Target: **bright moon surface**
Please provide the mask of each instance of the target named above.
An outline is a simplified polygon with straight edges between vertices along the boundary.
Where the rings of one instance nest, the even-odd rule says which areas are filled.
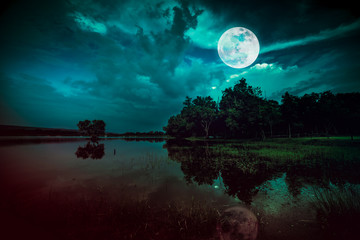
[[[242,27],[236,27],[230,29],[223,33],[218,43],[218,53],[223,62],[229,66],[233,68],[244,68],[252,64],[256,59],[259,53],[260,49],[259,41],[254,33],[247,29]]]

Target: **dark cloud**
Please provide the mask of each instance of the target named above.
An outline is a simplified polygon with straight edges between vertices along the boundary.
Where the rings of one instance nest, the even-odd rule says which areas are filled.
[[[189,40],[183,35],[187,29],[196,27],[196,18],[200,11],[196,10],[194,14],[191,13],[187,4],[182,3],[180,7],[173,7],[173,20],[170,28],[165,28],[161,31],[148,33],[144,32],[143,26],[137,26],[137,31],[125,48],[118,47],[116,43],[112,44],[106,44],[108,49],[104,49],[104,53],[98,53],[101,57],[93,63],[95,73],[98,81],[93,84],[97,84],[103,88],[108,86],[112,96],[135,100],[136,92],[148,90],[149,88],[160,91],[157,95],[160,99],[164,93],[166,98],[176,98],[181,95],[187,90],[185,86],[179,86],[180,79],[175,76],[175,70],[184,60],[185,52],[189,45]],[[142,103],[154,104],[155,100],[147,99],[143,99]],[[137,96],[135,101],[140,102],[142,97]],[[100,91],[99,88],[94,86],[94,91]]]
[[[42,79],[28,75],[24,74],[17,77],[11,77],[4,75],[1,76],[1,81],[5,83],[6,87],[2,89],[3,92],[6,97],[6,102],[7,108],[11,110],[16,117],[11,124],[26,124],[32,126],[38,126],[51,127],[54,123],[62,127],[71,126],[68,118],[76,117],[76,113],[66,106],[72,103],[66,98],[60,94],[46,81]]]
[[[181,37],[185,37],[184,36],[185,31],[191,28],[195,29],[197,25],[197,17],[204,11],[196,8],[194,10],[194,14],[191,13],[189,7],[189,2],[184,0],[180,1],[181,5],[181,7],[175,7],[173,8],[174,14],[173,24],[171,28],[171,33]]]
[[[1,123],[14,124],[33,126],[50,127],[75,128],[78,121],[82,119],[103,119],[107,124],[109,130],[128,131],[147,131],[149,127],[152,129],[157,129],[165,124],[169,114],[173,114],[177,104],[172,102],[162,103],[162,107],[142,105],[134,106],[135,103],[130,100],[110,97],[106,99],[92,94],[65,96],[55,87],[51,86],[51,82],[30,75],[24,74],[17,77],[12,77],[2,74],[1,79],[2,86],[1,91]],[[66,78],[63,82],[70,82],[77,87],[86,85],[83,82],[79,83]]]
[[[237,78],[246,77],[251,84],[262,87],[270,96],[278,99],[286,90],[296,94],[320,90],[347,91],[359,89],[358,60],[360,56],[358,19],[360,14],[352,1],[341,1],[335,5],[331,2],[305,0],[301,1],[246,1],[230,0],[218,1],[212,0],[178,1],[145,0],[141,1],[93,0],[38,0],[32,1],[18,0],[4,5],[0,17],[0,50],[1,112],[3,116],[0,123],[22,122],[34,125],[54,127],[74,127],[74,123],[83,118],[102,118],[111,126],[109,130],[124,131],[160,130],[170,115],[179,112],[185,96],[210,95],[217,99],[225,87],[230,87]],[[269,49],[261,54],[253,65],[246,69],[231,69],[222,63],[217,54],[216,42],[227,27],[243,26],[252,30],[260,40],[261,49]]]
[[[64,115],[71,116],[72,121],[76,118],[81,118],[80,111],[85,116],[97,114],[110,122],[115,122],[102,114],[104,109],[118,120],[133,130],[145,130],[150,127],[161,129],[169,116],[179,109],[183,97],[190,91],[195,90],[195,84],[207,80],[197,73],[204,69],[194,69],[192,75],[175,73],[175,69],[184,61],[185,53],[191,41],[183,33],[191,28],[196,28],[196,18],[202,12],[183,1],[171,8],[165,6],[160,2],[154,5],[146,4],[152,8],[139,8],[144,17],[157,18],[164,18],[167,24],[150,31],[145,22],[139,21],[136,31],[131,32],[109,22],[114,16],[114,7],[120,9],[133,4],[136,8],[136,3],[123,1],[120,6],[118,1],[89,1],[85,4],[75,1],[55,1],[51,3],[38,0],[37,4],[23,6],[22,2],[12,7],[3,26],[8,32],[2,43],[11,59],[2,58],[1,68],[8,73],[12,71],[19,72],[23,77],[11,79],[18,85],[8,90],[14,95],[22,95],[17,101],[6,99],[11,106],[26,115],[32,109],[41,108],[48,109],[48,116],[56,115],[51,123],[57,126],[70,123],[65,119],[61,125],[57,119],[66,112],[59,106],[72,105],[66,110],[75,112]],[[79,71],[79,69],[93,73],[86,77],[66,75],[66,71]],[[64,76],[62,79],[53,79],[57,72]],[[29,103],[28,110],[23,107],[24,99]],[[106,35],[99,30],[98,26],[106,28]],[[38,75],[44,80],[28,77],[32,75]],[[87,106],[83,106],[89,98],[92,99]],[[15,25],[19,27],[15,30],[11,29]],[[46,67],[43,72],[38,67]],[[60,114],[54,114],[55,108]],[[27,38],[22,38],[25,31]],[[48,70],[54,68],[53,73]],[[43,107],[45,102],[49,106]],[[45,125],[44,121],[37,121]],[[98,108],[102,113],[96,112]],[[104,16],[109,16],[106,20]]]
[[[352,92],[359,91],[360,87],[360,73],[357,71],[360,67],[359,63],[358,65],[342,68],[340,72],[339,69],[324,71],[319,70],[314,73],[313,77],[297,82],[295,86],[286,88],[272,94],[271,98],[279,99],[286,91],[294,95],[301,96],[305,94],[305,93],[331,91],[335,93],[347,93]]]
[[[220,2],[215,0],[197,0],[200,5],[214,13],[216,17],[225,19],[225,21],[235,26],[241,26],[246,27],[254,31],[263,44],[267,45],[280,40],[286,40],[300,38],[309,34],[314,34],[324,29],[337,27],[341,24],[345,23],[349,23],[356,20],[359,16],[359,11],[355,2],[349,0],[338,2],[302,0],[304,1],[255,1],[224,0]]]

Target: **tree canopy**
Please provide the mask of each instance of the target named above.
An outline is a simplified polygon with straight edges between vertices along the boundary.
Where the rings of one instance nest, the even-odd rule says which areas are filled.
[[[77,125],[81,134],[81,135],[88,136],[96,137],[105,135],[105,127],[106,125],[104,121],[102,120],[95,120],[91,121],[89,120],[85,120],[83,121],[79,121],[79,123]]]
[[[211,136],[215,137],[232,138],[260,138],[282,136],[287,136],[290,138],[294,136],[307,136],[352,135],[360,133],[360,104],[360,93],[342,93],[334,94],[330,91],[319,93],[306,94],[302,96],[295,96],[287,92],[283,94],[280,105],[277,101],[264,99],[260,88],[254,88],[246,83],[246,79],[242,78],[232,87],[225,89],[222,93],[222,97],[218,105],[211,97],[197,97],[193,99],[187,96],[183,104],[183,108],[179,114],[170,117],[167,126],[163,127],[167,135],[180,138],[189,137],[203,137],[207,138]]]

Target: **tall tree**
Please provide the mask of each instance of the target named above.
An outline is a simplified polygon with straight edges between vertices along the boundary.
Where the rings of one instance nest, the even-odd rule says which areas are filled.
[[[282,99],[281,111],[283,118],[287,124],[288,130],[288,137],[291,138],[292,136],[291,128],[293,127],[298,120],[298,106],[299,98],[295,96],[291,95],[287,92],[282,96]]]
[[[191,135],[191,130],[193,127],[193,123],[191,123],[187,122],[187,121],[182,114],[177,114],[177,115],[170,117],[169,121],[168,119],[168,125],[163,128],[167,135],[175,137],[179,137],[181,138],[186,137],[190,137]]]
[[[341,103],[339,103],[336,95],[335,95],[330,91],[326,91],[322,93],[321,93],[319,97],[318,105],[319,119],[319,127],[321,132],[327,134],[325,135],[329,135],[331,132],[333,133],[337,132],[336,125],[336,119],[338,115],[341,111]]]
[[[270,136],[273,136],[274,132],[281,133],[287,132],[289,138],[293,137],[296,132],[298,136],[303,135],[303,136],[317,134],[330,136],[332,134],[349,134],[353,136],[360,133],[360,104],[360,93],[352,93],[334,94],[329,91],[321,93],[316,93],[306,94],[302,96],[294,96],[287,92],[282,96],[281,105],[275,101],[263,99],[259,88],[254,88],[246,83],[246,80],[243,78],[232,87],[225,89],[222,93],[222,98],[218,107],[211,97],[198,97],[194,99],[186,97],[183,108],[179,114],[170,118],[167,125],[164,129],[168,135],[179,137],[200,136],[205,136],[207,139],[212,133],[218,136],[239,138],[260,137],[265,138],[265,132],[270,132]],[[81,125],[85,129],[91,125],[89,121],[84,121]]]
[[[299,98],[298,108],[298,112],[299,120],[302,124],[303,128],[303,133],[305,133],[313,135],[314,132],[318,131],[319,122],[320,118],[319,111],[319,103],[320,95],[317,93],[312,93],[310,94],[306,94]]]
[[[91,121],[87,120],[83,120],[85,121],[79,121],[77,125],[82,136],[83,135],[89,135],[89,133],[91,126]]]
[[[94,136],[104,136],[105,134],[105,127],[106,125],[104,121],[102,120],[93,120],[92,123],[91,135]]]
[[[338,103],[339,105],[340,103],[340,111],[338,111],[338,115],[341,116],[340,124],[342,125],[343,130],[345,133],[350,135],[352,140],[354,139],[354,135],[360,133],[360,124],[359,126],[360,120],[360,93],[347,93],[345,94],[337,94],[336,98]]]
[[[102,120],[93,120],[91,123],[89,120],[85,120],[83,121],[79,121],[79,123],[77,125],[81,134],[83,135],[95,137],[102,136],[106,135],[105,134],[105,127],[106,125],[104,121]]]
[[[203,136],[207,138],[209,137],[211,127],[217,116],[217,111],[216,102],[210,97],[198,97],[193,100],[187,96],[183,104],[184,106],[179,115],[173,116],[169,119],[168,124],[164,129],[168,135],[178,137]]]
[[[270,133],[270,136],[273,137],[273,125],[279,123],[281,116],[280,107],[278,102],[273,100],[269,100],[267,101],[262,101],[262,105],[260,106],[260,110],[262,117],[264,121],[264,124],[268,125]]]
[[[261,122],[260,107],[262,99],[261,98],[261,92],[260,88],[254,88],[250,86],[245,82],[247,81],[243,78],[232,88],[224,89],[222,98],[220,102],[220,110],[226,126],[229,131],[231,136],[240,137],[247,137],[251,136],[256,135],[261,131],[260,122]]]
[[[217,116],[217,111],[216,102],[209,96],[207,97],[198,97],[193,101],[194,107],[194,112],[196,116],[197,122],[198,120],[203,129],[205,134],[205,138],[208,138],[209,136],[210,127],[215,120]]]

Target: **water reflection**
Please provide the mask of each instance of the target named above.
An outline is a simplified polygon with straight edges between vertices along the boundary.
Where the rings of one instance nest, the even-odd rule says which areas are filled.
[[[226,193],[232,196],[235,196],[247,204],[250,204],[253,196],[256,195],[258,190],[255,188],[273,177],[273,172],[266,168],[263,163],[252,163],[250,159],[245,156],[241,159],[237,158],[226,157],[223,153],[217,151],[207,143],[202,146],[198,143],[192,146],[181,147],[168,141],[167,146],[169,158],[181,163],[181,168],[185,176],[186,181],[189,183],[207,184],[212,185],[217,178],[221,175],[223,184],[224,184]]]
[[[258,234],[258,221],[254,213],[248,209],[240,206],[235,206],[237,207],[232,207],[225,210],[220,218],[217,228],[220,240],[234,240],[238,239],[255,240]]]
[[[107,138],[95,143],[82,139],[82,143],[62,141],[56,144],[28,144],[4,146],[0,147],[1,166],[0,171],[2,195],[0,206],[6,208],[5,219],[21,212],[27,222],[34,222],[34,217],[41,227],[51,221],[55,233],[64,232],[63,240],[73,236],[80,239],[118,239],[213,239],[211,229],[216,229],[217,220],[224,240],[228,236],[254,236],[242,224],[251,220],[238,221],[244,214],[227,212],[228,207],[247,204],[247,209],[251,210],[258,219],[259,227],[258,240],[277,239],[330,239],[312,236],[320,233],[320,228],[316,220],[318,210],[322,225],[331,229],[336,225],[341,233],[346,226],[357,229],[350,224],[354,218],[353,224],[359,222],[350,214],[345,222],[343,212],[354,212],[347,209],[357,209],[350,204],[358,206],[359,193],[355,196],[351,188],[339,191],[332,190],[360,182],[360,148],[339,148],[338,153],[344,152],[345,156],[328,154],[317,151],[326,147],[310,146],[309,156],[297,151],[305,157],[294,159],[281,157],[297,146],[280,145],[270,147],[257,143],[247,144],[231,142],[210,142],[167,141],[166,144],[153,142],[128,141]],[[318,186],[316,209],[312,205],[310,196],[315,194],[310,186]],[[84,161],[74,160],[74,152],[77,157],[84,158],[104,159],[101,161]],[[339,213],[338,199],[344,202],[343,206],[349,206]],[[14,229],[25,229],[13,220]],[[328,203],[333,204],[332,208],[328,208]],[[339,218],[343,224],[338,224]],[[235,231],[242,229],[246,232]]]
[[[221,177],[226,193],[231,196],[235,196],[246,204],[250,205],[253,199],[262,187],[263,184],[270,180],[281,177],[285,174],[285,182],[289,193],[294,197],[298,196],[304,186],[310,186],[323,188],[329,187],[330,184],[342,185],[346,183],[359,184],[360,180],[358,173],[355,169],[360,169],[360,165],[359,161],[352,160],[347,161],[339,159],[329,158],[319,155],[311,155],[301,161],[277,160],[257,154],[246,146],[239,144],[230,144],[211,142],[192,142],[186,141],[178,142],[170,139],[164,146],[168,151],[169,158],[180,163],[187,182],[190,184],[194,182],[200,185],[204,184],[213,185],[215,180]]]
[[[76,153],[75,151],[75,155],[79,158],[85,159],[89,158],[94,159],[100,159],[104,157],[105,153],[105,151],[104,144],[99,144],[99,142],[95,141],[88,141],[86,145],[78,147]]]

